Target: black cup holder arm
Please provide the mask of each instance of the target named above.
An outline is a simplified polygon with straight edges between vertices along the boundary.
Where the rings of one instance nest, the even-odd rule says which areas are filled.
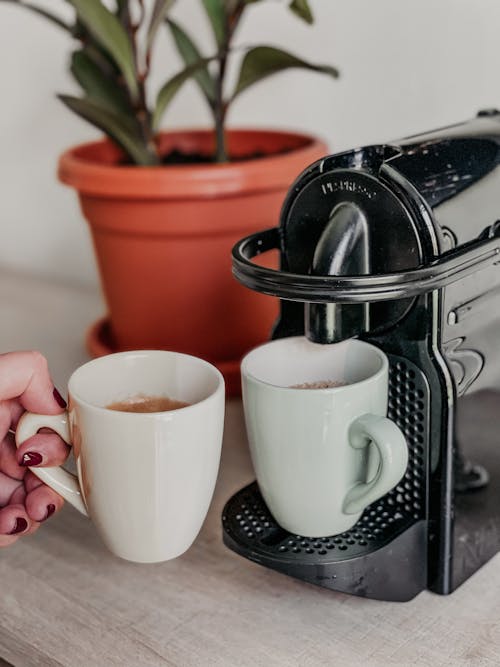
[[[238,281],[252,290],[286,300],[313,303],[353,303],[385,301],[413,297],[441,288],[477,271],[492,265],[500,265],[500,238],[494,236],[480,237],[474,241],[446,253],[426,266],[396,273],[355,276],[323,276],[298,274],[270,269],[256,265],[250,260],[258,255],[273,249],[280,249],[280,229],[276,227],[259,232],[243,239],[235,245],[232,252],[233,262],[233,274]]]

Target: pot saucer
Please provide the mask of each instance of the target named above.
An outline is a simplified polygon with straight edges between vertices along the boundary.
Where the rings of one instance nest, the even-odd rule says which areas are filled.
[[[106,316],[95,321],[87,330],[85,338],[85,346],[87,351],[92,358],[100,357],[109,354],[126,350],[117,346],[114,340],[109,320]],[[239,360],[232,360],[230,361],[211,361],[223,375],[225,380],[227,397],[236,397],[241,396],[240,363]]]

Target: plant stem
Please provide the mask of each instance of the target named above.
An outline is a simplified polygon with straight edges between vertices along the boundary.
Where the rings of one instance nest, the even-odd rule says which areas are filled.
[[[154,140],[151,124],[151,115],[147,106],[146,91],[146,83],[149,72],[149,63],[146,63],[145,71],[141,71],[141,65],[139,61],[139,56],[137,44],[137,35],[145,16],[143,1],[140,1],[141,16],[137,23],[132,22],[129,11],[126,12],[126,28],[131,42],[137,75],[138,91],[138,99],[133,101],[134,112],[142,139],[147,150],[151,157],[151,164],[159,164],[160,160]]]
[[[225,38],[219,52],[218,63],[218,71],[216,79],[216,99],[213,110],[216,139],[216,162],[226,162],[229,158],[227,151],[227,147],[225,123],[228,109],[228,104],[224,97],[224,87],[228,58],[231,48],[231,42],[240,19],[245,7],[245,0],[239,0],[233,12],[226,14]]]
[[[225,122],[227,107],[223,97],[223,90],[227,60],[227,49],[226,52],[221,54],[219,61],[219,69],[216,81],[216,99],[214,107],[214,116],[216,140],[216,161],[220,163],[228,161],[226,141]]]

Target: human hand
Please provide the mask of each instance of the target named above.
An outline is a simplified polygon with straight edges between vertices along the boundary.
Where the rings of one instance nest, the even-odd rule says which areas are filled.
[[[33,533],[45,519],[62,507],[63,499],[34,475],[26,466],[56,466],[64,463],[70,448],[55,433],[40,433],[26,440],[17,450],[13,433],[22,414],[26,411],[51,415],[62,413],[66,403],[52,383],[45,357],[40,352],[28,351],[0,354],[0,547],[7,546],[15,542],[20,536]]]

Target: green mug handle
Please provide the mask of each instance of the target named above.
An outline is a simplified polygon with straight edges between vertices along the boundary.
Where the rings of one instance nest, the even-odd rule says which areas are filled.
[[[368,482],[358,482],[347,492],[343,505],[343,512],[348,515],[360,513],[369,505],[387,493],[398,483],[405,473],[408,462],[408,449],[405,436],[396,424],[388,418],[370,414],[366,414],[355,420],[351,425],[349,431],[349,441],[351,446],[356,449],[364,448],[372,442],[378,449],[380,456],[380,461],[378,469],[373,479]]]

